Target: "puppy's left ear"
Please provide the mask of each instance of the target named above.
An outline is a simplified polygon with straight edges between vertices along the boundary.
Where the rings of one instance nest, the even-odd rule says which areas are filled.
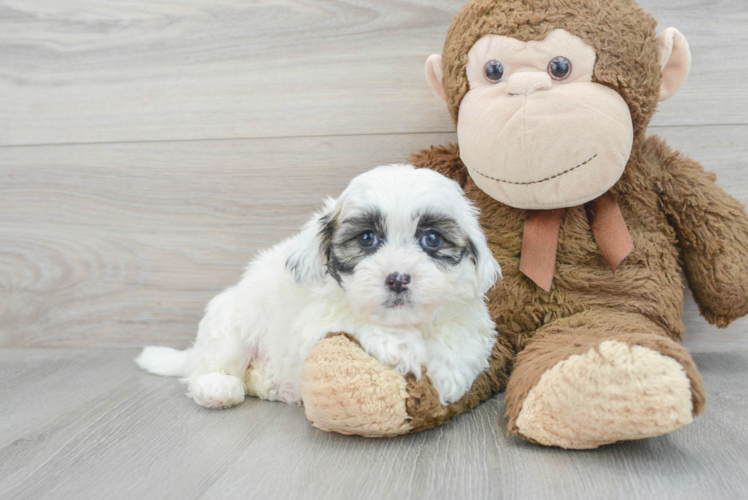
[[[322,284],[328,271],[327,267],[331,242],[339,213],[338,207],[339,203],[335,199],[328,198],[324,208],[313,216],[311,220],[306,223],[300,233],[296,235],[290,249],[286,263],[286,269],[293,275],[296,282],[300,284]]]
[[[477,258],[476,271],[478,275],[478,282],[479,292],[484,295],[495,285],[498,279],[502,278],[502,274],[501,267],[495,259],[491,251],[487,245],[484,237],[482,240],[482,247],[476,247],[479,251]]]
[[[471,247],[472,258],[474,259],[476,268],[478,292],[482,295],[486,294],[495,285],[497,280],[502,277],[501,269],[493,254],[488,246],[485,235],[478,221],[477,210],[474,217],[466,228]]]

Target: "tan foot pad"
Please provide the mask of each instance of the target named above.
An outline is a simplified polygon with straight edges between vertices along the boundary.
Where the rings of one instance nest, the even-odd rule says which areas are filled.
[[[337,335],[318,342],[306,358],[302,374],[301,386],[306,416],[314,426],[326,431],[333,431],[343,434],[354,434],[369,437],[382,437],[406,434],[411,430],[406,405],[407,394],[405,378],[392,368],[367,355],[359,345],[344,335]]]
[[[675,360],[650,349],[617,341],[606,341],[586,353],[572,356],[558,363],[542,375],[537,385],[529,393],[516,420],[520,435],[541,444],[574,449],[589,449],[615,442],[657,436],[671,431],[693,421],[693,406],[689,380],[683,367]]]

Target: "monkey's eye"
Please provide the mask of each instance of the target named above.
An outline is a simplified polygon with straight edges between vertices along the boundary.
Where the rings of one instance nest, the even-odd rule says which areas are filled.
[[[558,56],[551,60],[548,66],[548,72],[554,80],[562,80],[566,79],[570,75],[572,70],[572,66],[571,61],[567,58],[563,56]]]
[[[371,248],[375,246],[379,243],[379,239],[373,231],[367,230],[358,235],[358,242],[361,247],[366,248]]]
[[[504,74],[504,67],[499,61],[495,60],[491,60],[486,63],[484,70],[486,79],[492,83],[496,83],[500,82],[503,78]]]
[[[441,235],[435,231],[431,230],[425,232],[421,238],[420,243],[424,250],[435,251],[439,249],[443,243],[443,239]]]

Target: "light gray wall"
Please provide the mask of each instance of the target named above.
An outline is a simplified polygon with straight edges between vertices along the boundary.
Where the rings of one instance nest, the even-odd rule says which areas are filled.
[[[426,86],[422,66],[429,53],[440,52],[447,26],[462,0],[225,2],[201,1],[121,3],[114,0],[76,1],[35,0],[0,4],[0,347],[132,347],[154,342],[184,347],[192,338],[206,302],[223,287],[233,284],[253,252],[293,233],[325,195],[338,193],[352,176],[375,165],[402,161],[411,150],[455,139],[447,112]],[[719,184],[744,202],[748,202],[748,182],[743,174],[748,152],[748,5],[742,1],[691,1],[640,0],[665,27],[676,26],[688,37],[693,53],[693,73],[680,93],[662,105],[651,130],[719,174]],[[748,347],[745,319],[722,331],[706,325],[690,298],[686,307],[687,344],[697,350],[728,350]]]

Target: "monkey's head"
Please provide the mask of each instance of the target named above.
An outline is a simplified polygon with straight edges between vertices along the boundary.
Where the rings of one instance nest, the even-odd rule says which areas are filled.
[[[685,38],[673,27],[655,35],[656,21],[631,0],[471,0],[458,12],[449,29],[442,56],[433,54],[426,63],[426,75],[435,93],[446,102],[457,130],[461,158],[476,185],[499,202],[521,209],[548,209],[575,206],[597,198],[611,188],[623,174],[635,142],[641,141],[658,102],[672,96],[685,81],[690,67],[690,52]]]

